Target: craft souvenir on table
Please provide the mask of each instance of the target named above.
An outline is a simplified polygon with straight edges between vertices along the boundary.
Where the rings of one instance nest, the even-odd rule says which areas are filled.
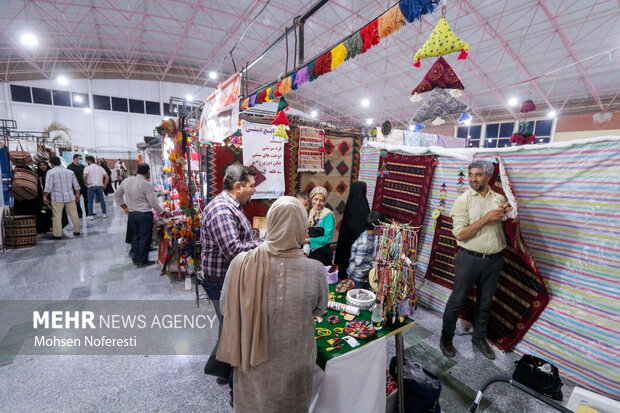
[[[314,325],[319,324],[323,322],[323,318],[320,316],[314,316]]]
[[[350,290],[354,289],[355,288],[355,284],[353,280],[346,278],[348,279],[341,280],[335,287],[335,291],[340,294],[346,293]]]
[[[458,114],[466,110],[467,106],[452,96],[444,90],[439,88],[434,88],[428,95],[428,99],[418,110],[414,115],[411,120],[412,123],[416,122],[419,123],[441,116],[450,117],[451,115]]]
[[[336,324],[340,322],[340,318],[336,315],[331,315],[327,317],[327,322],[331,324]]]
[[[368,310],[374,305],[376,297],[374,293],[368,290],[364,289],[353,289],[347,292],[347,304],[360,308],[362,310]]]
[[[347,323],[344,330],[347,334],[355,338],[362,339],[367,339],[371,337],[375,334],[375,329],[369,321],[365,320],[355,320]]]
[[[431,91],[436,88],[447,89],[465,89],[460,79],[449,64],[443,57],[439,57],[424,77],[424,78],[411,93],[412,95]]]
[[[461,51],[458,59],[463,60],[467,58],[469,45],[457,37],[451,29],[445,17],[445,5],[442,11],[442,17],[423,46],[417,51],[414,57],[414,66],[419,67],[421,59],[432,57],[437,57],[449,54],[454,52]]]

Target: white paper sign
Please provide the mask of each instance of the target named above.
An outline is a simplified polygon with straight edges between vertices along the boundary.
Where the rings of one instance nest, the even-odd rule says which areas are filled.
[[[276,130],[278,126],[258,124],[242,121],[243,164],[250,167],[255,168],[258,172],[256,179],[257,184],[255,193],[251,199],[271,199],[280,197],[284,195],[285,184],[284,175],[284,144],[279,142],[271,142],[273,134]]]

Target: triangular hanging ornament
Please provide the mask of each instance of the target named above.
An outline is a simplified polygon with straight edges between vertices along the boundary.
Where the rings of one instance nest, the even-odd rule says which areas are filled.
[[[446,188],[446,184],[444,183],[442,183],[441,188]]]
[[[465,89],[459,77],[448,63],[443,57],[439,57],[424,77],[424,78],[411,93],[413,95],[431,91],[435,88],[448,89]]]
[[[464,51],[469,49],[469,45],[457,37],[450,27],[445,17],[442,17],[424,44],[416,53],[414,57],[414,66],[419,67],[419,61],[426,58],[443,56],[458,51]],[[459,58],[464,59],[469,53],[465,52],[465,53],[462,52]],[[462,58],[461,56],[466,56]]]
[[[272,137],[271,142],[278,142],[287,143],[288,141],[288,135],[286,132],[284,125],[280,125]]]
[[[285,111],[279,111],[276,117],[272,123],[272,125],[281,125],[290,126],[290,124],[284,112]]]
[[[279,112],[284,110],[289,107],[289,105],[283,95],[280,99],[277,110]]]

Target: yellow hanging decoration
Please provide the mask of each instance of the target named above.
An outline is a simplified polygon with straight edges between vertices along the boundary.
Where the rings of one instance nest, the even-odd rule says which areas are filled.
[[[266,91],[265,102],[268,102],[272,100],[270,96],[271,88],[268,88]]]
[[[276,131],[273,136],[271,140],[273,142],[280,142],[287,143],[288,141],[288,136],[285,129],[284,125],[279,125],[278,129]]]
[[[414,57],[416,64],[422,59],[442,56],[451,53],[469,49],[469,45],[457,37],[450,27],[445,17],[442,17],[423,46],[417,51]]]
[[[441,214],[440,210],[437,208],[435,208],[432,212],[433,223],[432,228],[433,232],[435,229],[436,223]]]
[[[333,70],[344,62],[345,58],[346,58],[347,50],[343,43],[341,43],[335,47],[331,50],[332,59],[331,60],[331,70]]]

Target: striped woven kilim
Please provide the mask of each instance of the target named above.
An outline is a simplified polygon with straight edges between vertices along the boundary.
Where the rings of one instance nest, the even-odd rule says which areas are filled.
[[[360,155],[360,136],[352,134],[336,134],[326,130],[325,139],[325,172],[299,172],[300,190],[308,194],[316,186],[324,186],[328,191],[326,206],[333,211],[336,224],[332,241],[337,241],[340,224],[348,196],[351,183],[357,179]]]
[[[529,145],[516,152],[498,150],[519,200],[519,211],[522,235],[545,281],[550,297],[547,307],[516,347],[517,351],[533,354],[551,361],[559,367],[561,375],[589,389],[616,399],[620,396],[620,263],[620,137],[611,137],[606,141],[576,144],[565,148],[540,148],[536,145]],[[442,156],[436,168],[425,222],[418,250],[417,291],[418,302],[442,312],[451,290],[425,279],[432,249],[433,237],[431,211],[439,202],[441,183],[447,184],[446,215],[457,195],[457,179],[459,168],[467,168],[468,161]],[[489,159],[488,155],[479,154],[476,158]]]
[[[373,210],[382,212],[386,218],[409,224],[415,228],[422,225],[432,181],[434,166],[434,157],[430,155],[416,156],[402,155],[388,152],[386,157],[381,158],[379,171],[386,170],[390,173],[385,176],[378,177],[373,202]]]
[[[380,158],[380,152],[378,149],[369,147],[362,147],[360,151],[360,167],[358,180],[365,182],[367,185],[367,192],[366,196],[370,207],[372,206],[377,179],[377,174]]]

